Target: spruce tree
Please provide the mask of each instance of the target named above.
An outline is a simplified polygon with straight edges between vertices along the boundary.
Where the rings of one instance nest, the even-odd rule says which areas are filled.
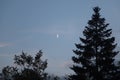
[[[80,36],[80,39],[81,43],[75,45],[77,49],[72,51],[74,52],[76,56],[73,56],[72,59],[75,64],[70,68],[76,73],[74,74],[69,76],[68,80],[114,80],[114,76],[116,75],[118,68],[114,63],[115,57],[118,53],[118,51],[115,51],[116,45],[118,45],[114,43],[115,39],[114,37],[111,37],[112,31],[112,29],[107,29],[107,28],[109,24],[107,23],[105,23],[105,18],[101,18],[100,12],[100,8],[98,7],[94,7],[93,10],[94,12],[91,18],[92,19],[88,21],[88,24],[85,28],[83,32],[84,37],[82,39]]]

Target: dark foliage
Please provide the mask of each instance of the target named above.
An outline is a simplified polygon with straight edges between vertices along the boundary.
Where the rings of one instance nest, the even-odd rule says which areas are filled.
[[[47,77],[47,80],[64,80],[62,79],[58,76],[52,74],[51,76],[50,73]]]
[[[115,65],[114,60],[115,60],[115,56],[119,53],[118,52],[114,50],[116,46],[115,42],[114,44],[115,38],[113,37],[111,37],[112,31],[112,29],[107,29],[107,28],[109,24],[105,23],[105,18],[101,18],[100,13],[100,8],[99,7],[95,7],[93,8],[94,14],[92,15],[92,19],[88,21],[88,26],[86,26],[83,32],[84,38],[80,38],[81,44],[75,44],[75,45],[77,49],[72,51],[78,56],[73,56],[72,59],[75,64],[70,68],[76,73],[74,74],[69,76],[68,79],[71,80],[120,80],[120,78],[115,78],[119,76],[120,76],[120,74],[118,70],[119,67]]]
[[[43,61],[41,59],[42,55],[42,51],[40,50],[35,56],[35,57],[30,56],[32,55],[27,55],[26,53],[22,52],[22,54],[17,56],[16,54],[14,58],[14,63],[15,63],[17,67],[11,66],[13,67],[6,66],[8,67],[4,67],[2,72],[3,72],[5,79],[6,80],[45,80],[47,75],[44,71],[46,69],[47,65],[47,60]]]

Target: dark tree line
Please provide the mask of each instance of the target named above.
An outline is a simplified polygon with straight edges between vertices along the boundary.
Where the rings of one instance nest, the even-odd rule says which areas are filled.
[[[115,57],[118,53],[118,51],[115,51],[115,49],[117,45],[115,42],[115,37],[113,37],[111,36],[112,32],[112,29],[109,29],[108,26],[109,24],[105,22],[105,18],[101,18],[100,12],[100,8],[98,7],[94,7],[93,10],[94,12],[91,18],[92,19],[88,21],[88,24],[85,28],[83,32],[84,38],[80,38],[81,43],[75,44],[75,45],[77,49],[73,51],[76,56],[73,56],[72,59],[75,64],[70,68],[75,72],[75,73],[68,76],[66,79],[71,80],[120,80],[120,61],[118,65],[115,64]],[[41,58],[42,56],[42,52],[41,50],[34,56],[36,57],[32,57],[32,56],[27,54],[27,53],[22,52],[22,54],[20,55],[15,55],[14,60],[14,64],[16,64],[16,66],[11,66],[13,67],[8,66],[4,67],[2,71],[6,80],[60,80],[60,78],[56,76],[51,76],[46,74],[48,73],[45,73],[45,69],[47,68],[47,60],[43,61]]]
[[[27,54],[27,53],[22,52],[22,54],[20,55],[15,55],[14,58],[14,62],[15,66],[7,66],[3,68],[2,72],[4,75],[4,79],[7,80],[60,80],[60,77],[55,75],[51,75],[45,72],[45,70],[47,67],[47,60],[44,61],[40,58],[42,58],[43,52],[40,50],[36,55],[35,53],[35,57],[32,56]]]
[[[32,56],[27,54],[27,53],[22,52],[22,54],[20,55],[15,55],[14,60],[14,64],[17,66],[15,66],[9,67],[11,66],[4,67],[2,71],[4,75],[5,80],[45,80],[45,79],[47,75],[48,74],[43,71],[47,68],[47,60],[43,61],[41,58],[42,56],[42,52],[41,50],[34,56],[36,57],[32,57]]]
[[[120,67],[115,65],[115,57],[118,53],[118,51],[115,51],[116,45],[118,44],[114,43],[115,39],[115,37],[111,37],[112,31],[112,29],[108,29],[108,23],[105,23],[105,18],[101,18],[100,12],[100,8],[98,7],[94,7],[93,10],[94,12],[91,18],[92,19],[88,21],[88,24],[85,28],[83,32],[84,38],[80,38],[81,43],[75,45],[77,49],[73,51],[76,56],[73,56],[72,59],[75,64],[70,68],[76,73],[74,74],[69,76],[68,80],[120,80],[120,76],[119,78],[117,78],[120,73],[119,69]]]

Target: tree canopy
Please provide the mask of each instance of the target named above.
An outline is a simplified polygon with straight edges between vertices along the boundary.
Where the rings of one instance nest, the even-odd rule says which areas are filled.
[[[43,71],[47,68],[47,60],[43,61],[41,58],[42,56],[42,52],[41,50],[34,56],[36,57],[32,57],[32,56],[27,54],[27,53],[22,52],[22,54],[20,55],[15,55],[14,60],[14,64],[17,66],[11,66],[13,67],[8,66],[3,68],[3,70],[2,70],[6,80],[11,80],[9,79],[13,80],[11,79],[16,80],[45,80],[47,75],[48,74]]]

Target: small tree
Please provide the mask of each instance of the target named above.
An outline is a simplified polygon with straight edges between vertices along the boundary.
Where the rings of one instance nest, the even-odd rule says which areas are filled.
[[[105,23],[105,18],[101,18],[99,13],[100,9],[99,7],[95,7],[93,8],[94,14],[92,15],[92,19],[88,21],[88,26],[86,26],[84,31],[83,32],[84,38],[80,38],[80,41],[83,42],[79,44],[75,44],[75,45],[77,49],[72,51],[78,56],[73,56],[72,59],[75,64],[70,68],[76,73],[74,74],[69,76],[68,80],[114,80],[114,78],[118,71],[118,67],[114,64],[115,57],[118,53],[118,52],[114,50],[116,46],[116,44],[114,44],[115,38],[113,37],[111,37],[112,31],[112,29],[107,29],[107,28],[109,24],[107,23]],[[120,79],[116,79],[119,80],[120,80]]]
[[[40,50],[35,56],[35,57],[30,56],[32,55],[27,55],[27,53],[22,52],[22,54],[17,56],[16,54],[14,58],[14,62],[16,65],[16,67],[12,66],[14,67],[10,67],[8,66],[3,68],[3,72],[4,76],[8,78],[9,77],[10,79],[17,80],[45,80],[46,76],[46,73],[44,71],[47,67],[47,60],[43,61],[42,62],[41,56],[42,58],[42,51]]]

